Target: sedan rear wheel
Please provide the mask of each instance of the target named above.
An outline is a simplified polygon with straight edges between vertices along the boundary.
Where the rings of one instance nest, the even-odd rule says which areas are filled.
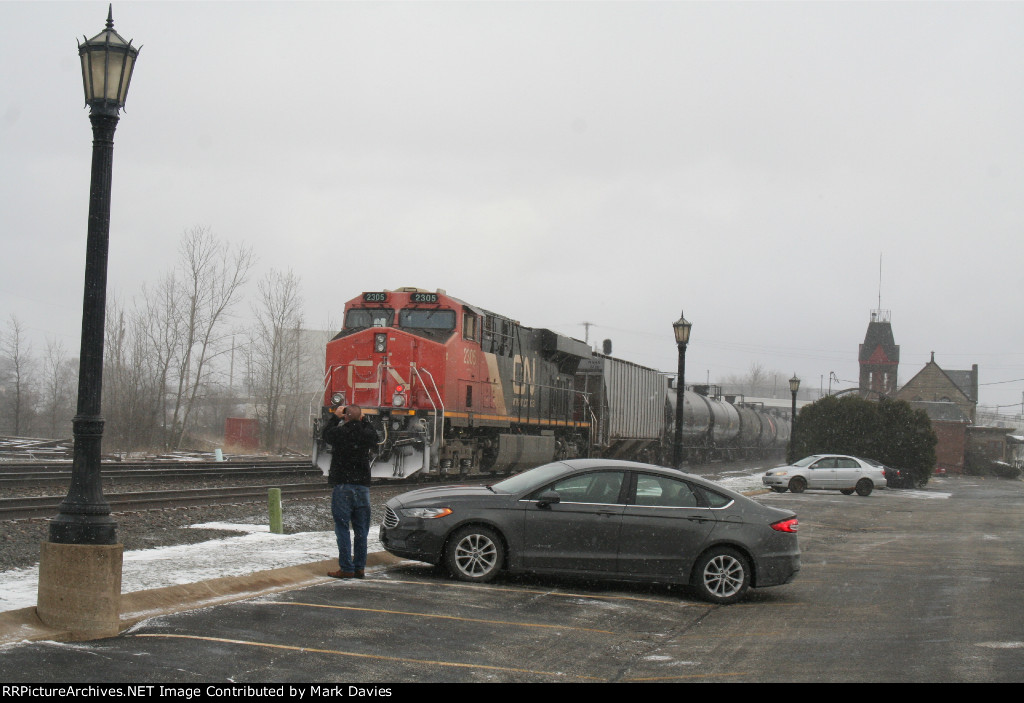
[[[866,496],[870,495],[873,489],[873,483],[868,479],[861,479],[856,485],[856,491],[859,496]]]
[[[798,476],[790,480],[788,487],[791,492],[796,493],[802,493],[806,489],[807,485],[806,480],[803,478]]]
[[[450,572],[459,580],[475,582],[488,582],[494,579],[502,567],[504,559],[504,547],[500,538],[492,529],[481,526],[467,526],[456,531],[449,540],[445,552],[445,560]]]
[[[724,605],[737,602],[746,594],[750,583],[750,568],[744,556],[734,549],[723,547],[713,549],[704,555],[697,563],[693,573],[692,584],[702,598],[711,602]]]

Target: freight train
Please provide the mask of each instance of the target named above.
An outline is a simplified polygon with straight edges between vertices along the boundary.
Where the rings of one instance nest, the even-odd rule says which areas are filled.
[[[313,463],[327,474],[332,448],[320,438],[320,431],[333,405],[358,404],[377,429],[380,441],[371,466],[373,478],[391,479],[517,471],[555,460],[592,456],[628,459],[663,464],[673,456],[676,393],[668,374],[593,351],[586,343],[545,329],[535,329],[435,290],[403,289],[365,292],[345,304],[343,329],[327,343],[323,401],[313,424]],[[684,454],[690,462],[767,456],[783,450],[789,438],[789,420],[758,407],[714,397],[705,390],[684,392]]]

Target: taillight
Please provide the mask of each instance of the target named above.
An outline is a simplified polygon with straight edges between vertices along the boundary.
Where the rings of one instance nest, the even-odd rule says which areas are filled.
[[[771,524],[771,528],[777,531],[790,533],[794,533],[798,532],[798,527],[799,523],[797,518],[793,518],[784,520]]]

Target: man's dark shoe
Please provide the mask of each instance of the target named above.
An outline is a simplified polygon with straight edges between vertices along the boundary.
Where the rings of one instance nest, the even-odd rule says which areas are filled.
[[[328,572],[328,576],[333,578],[340,579],[348,579],[356,577],[356,573],[343,571],[339,570]]]
[[[364,570],[355,570],[354,573],[354,577],[358,579],[363,579],[365,578],[365,574]]]

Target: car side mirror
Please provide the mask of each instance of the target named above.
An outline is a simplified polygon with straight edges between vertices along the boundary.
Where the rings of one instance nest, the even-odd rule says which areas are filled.
[[[558,493],[552,490],[546,490],[538,496],[537,503],[537,508],[545,508],[552,504],[560,503],[560,497]]]

